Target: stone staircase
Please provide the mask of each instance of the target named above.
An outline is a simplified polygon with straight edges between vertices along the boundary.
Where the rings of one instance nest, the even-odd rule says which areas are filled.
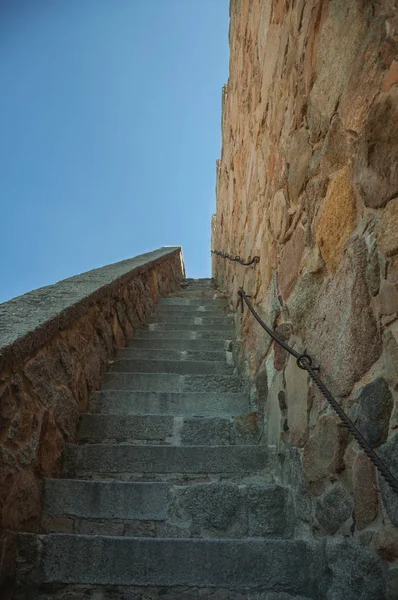
[[[184,290],[160,301],[156,313],[125,349],[119,351],[110,371],[104,378],[102,391],[92,394],[89,413],[82,416],[78,433],[78,444],[67,447],[64,478],[46,480],[42,535],[23,534],[20,543],[18,599],[95,600],[192,600],[197,598],[271,600],[319,599],[319,579],[322,569],[322,552],[310,542],[294,539],[294,518],[288,489],[273,483],[267,468],[267,447],[263,441],[260,415],[249,407],[249,396],[232,363],[231,343],[233,330],[225,299],[212,288],[209,280],[188,281]]]

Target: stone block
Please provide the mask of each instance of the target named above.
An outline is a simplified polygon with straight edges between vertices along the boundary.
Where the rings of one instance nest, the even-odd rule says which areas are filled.
[[[376,226],[375,231],[377,241],[379,249],[388,257],[392,256],[398,253],[398,197],[389,201],[382,213],[381,217]]]
[[[278,344],[274,342],[274,366],[277,371],[281,370],[285,365],[288,355],[287,351]],[[285,343],[289,340],[292,334],[293,330],[292,324],[288,322],[282,323],[275,328],[275,332]]]
[[[52,406],[54,394],[54,385],[53,376],[51,370],[51,364],[46,353],[43,351],[27,362],[24,368],[24,373],[31,384],[33,389],[41,403],[48,407]]]
[[[263,471],[266,467],[267,455],[267,448],[260,446],[253,446],[249,447],[241,446],[211,446],[207,447],[195,446],[188,447],[180,446],[137,446],[125,444],[116,445],[110,444],[93,444],[81,446],[67,446],[65,465],[66,472],[82,475],[86,473],[177,473],[250,473]]]
[[[315,482],[334,474],[339,473],[344,469],[344,453],[348,440],[348,431],[341,425],[337,416],[321,416],[318,421],[311,436],[304,447],[302,462],[304,472],[308,481]]]
[[[289,504],[289,489],[281,486],[264,486],[248,485],[245,501],[248,513],[248,535],[265,537],[269,536],[282,537],[290,537],[292,534],[292,525],[294,521],[294,517],[291,513],[292,508]]]
[[[153,520],[164,520],[167,516],[171,499],[171,494],[168,484],[156,483],[139,483],[71,480],[67,479],[47,479],[45,483],[44,512],[46,516],[70,516],[88,519],[107,519],[132,520],[136,519]]]
[[[177,515],[179,520],[183,521],[190,520],[194,531],[203,529],[207,531],[222,531],[226,534],[230,531],[235,531],[236,529],[241,532],[246,530],[245,520],[243,517],[243,504],[241,494],[238,486],[234,484],[228,484],[208,483],[188,486],[184,488],[178,488],[173,512]]]
[[[388,574],[387,581],[386,600],[396,600],[398,597],[398,567],[391,565]]]
[[[379,529],[377,533],[375,546],[381,558],[386,561],[391,562],[397,561],[398,557],[398,528],[393,525],[389,524],[383,526]]]
[[[289,225],[288,205],[285,194],[283,190],[278,190],[274,195],[270,209],[270,227],[272,235],[274,236],[276,240],[283,240]]]
[[[314,227],[316,240],[328,269],[330,273],[335,273],[339,265],[344,247],[344,246],[355,227],[357,219],[356,201],[354,191],[349,181],[349,172],[347,167],[336,174],[329,184],[325,200],[321,205],[315,221]]]
[[[42,567],[43,583],[58,582],[80,584],[94,583],[98,585],[183,586],[205,586],[238,589],[245,589],[249,580],[251,589],[272,589],[276,591],[315,597],[323,567],[322,554],[318,544],[310,544],[304,541],[282,540],[183,540],[118,537],[94,537],[50,534],[44,537]],[[376,594],[372,600],[380,600]],[[308,573],[308,563],[312,567]]]
[[[370,109],[363,132],[359,140],[353,162],[352,181],[358,195],[369,208],[381,208],[398,195],[398,167],[396,159],[398,147],[398,90],[395,85],[388,93],[380,95],[375,101]],[[391,223],[390,230],[392,232],[393,223]]]
[[[235,444],[241,444],[250,445],[258,443],[262,439],[264,425],[263,420],[263,414],[259,412],[249,412],[236,417],[235,422]]]
[[[278,281],[280,290],[283,298],[287,299],[290,295],[297,281],[300,271],[301,263],[304,250],[304,231],[301,227],[297,227],[290,240],[285,245],[282,250],[280,264],[278,270]]]
[[[355,523],[356,527],[359,531],[370,525],[377,517],[379,505],[379,494],[377,484],[376,473],[375,468],[366,454],[362,452],[356,458],[353,464],[352,473],[354,493],[355,511]]]
[[[189,445],[227,445],[231,444],[231,437],[232,423],[230,419],[226,418],[207,418],[193,417],[184,419],[181,427],[180,434],[181,443]]]
[[[347,85],[355,58],[366,33],[370,14],[359,1],[351,2],[348,6],[345,0],[333,0],[328,7],[325,20],[321,25],[319,44],[317,49],[315,73],[311,73],[315,81],[308,97],[308,105],[307,116],[311,132],[312,139],[316,140],[322,135],[326,133],[342,92]]]
[[[338,395],[344,395],[350,392],[355,382],[359,381],[381,354],[381,337],[370,304],[370,297],[366,281],[367,249],[365,240],[355,238],[348,246],[338,270],[333,279],[325,280],[313,305],[311,313],[307,317],[307,346],[333,384],[333,392]]]
[[[383,459],[391,473],[398,479],[398,433],[391,435],[388,439],[378,450],[379,455]],[[397,493],[393,491],[381,475],[378,475],[378,479],[380,487],[383,504],[390,519],[393,524],[398,528],[398,508]]]
[[[286,390],[287,416],[290,435],[290,441],[294,446],[303,447],[308,438],[308,376],[307,372],[299,368],[294,357],[290,356],[285,370]]]
[[[75,437],[76,429],[79,417],[78,407],[74,396],[68,387],[63,386],[54,388],[53,403],[53,413],[57,425],[63,434],[65,440],[72,441]]]
[[[326,600],[345,600],[349,598],[365,600],[385,600],[386,586],[381,563],[377,556],[372,551],[361,548],[359,546],[345,542],[329,540],[326,549],[327,565],[330,571],[331,575],[327,589],[324,596]]]
[[[312,153],[312,149],[309,140],[308,129],[302,128],[292,133],[290,140],[287,155],[287,160],[289,165],[288,178],[289,202],[296,203],[298,198],[306,180],[308,167],[309,165]]]
[[[156,523],[152,521],[128,521],[125,525],[124,535],[130,537],[145,537],[152,538],[156,536]]]
[[[93,414],[87,413],[82,415],[79,425],[78,432],[78,439],[82,441],[87,440],[99,442],[103,442],[107,440],[127,441],[140,440],[150,440],[163,441],[169,438],[173,435],[173,426],[174,420],[172,416],[152,415],[140,415],[132,416],[105,414]],[[149,406],[146,410],[149,412]]]
[[[20,470],[6,499],[2,511],[2,526],[6,529],[16,530],[35,531],[39,530],[39,523],[41,510],[40,493],[39,484],[32,472],[25,470]]]
[[[380,285],[379,294],[377,298],[379,307],[379,311],[381,315],[392,315],[398,311],[398,288],[397,284],[392,283],[382,278]]]
[[[282,424],[282,415],[286,408],[285,405],[283,409],[279,400],[280,391],[283,391],[283,378],[282,373],[278,373],[269,389],[266,406],[266,420],[267,436],[266,441],[269,446],[274,446],[277,450],[279,448],[281,440]]]
[[[393,399],[387,383],[384,378],[380,377],[371,383],[365,386],[361,391],[359,395],[359,403],[357,415],[357,427],[368,442],[373,448],[380,446],[387,438],[389,426],[389,422],[393,407]]]
[[[130,416],[147,414],[160,416],[165,414],[183,416],[216,416],[221,414],[236,415],[247,412],[249,405],[249,395],[244,393],[202,392],[197,393],[193,392],[160,392],[156,391],[150,392],[122,390],[108,390],[96,394],[92,394],[90,412],[101,412],[108,414]]]
[[[349,519],[353,512],[354,504],[351,494],[339,483],[328,488],[322,497],[317,500],[315,514],[319,523],[329,535],[334,535],[348,518]]]

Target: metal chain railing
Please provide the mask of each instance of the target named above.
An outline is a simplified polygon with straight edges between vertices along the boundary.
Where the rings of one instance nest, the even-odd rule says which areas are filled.
[[[239,263],[244,266],[249,266],[252,264],[256,264],[260,261],[260,257],[255,255],[252,259],[245,262],[238,254],[238,256],[234,256],[229,254],[214,250],[211,250],[211,254],[215,254],[216,255]]]
[[[398,494],[398,481],[393,475],[378,454],[372,448],[322,381],[316,372],[320,368],[313,366],[311,357],[307,354],[301,354],[292,348],[285,342],[269,327],[264,322],[252,306],[249,297],[241,287],[238,292],[240,299],[242,313],[245,302],[255,319],[272,338],[276,342],[288,352],[296,358],[298,367],[306,371],[317,386],[332,408],[336,412],[343,424],[357,441],[366,454],[393,490]]]

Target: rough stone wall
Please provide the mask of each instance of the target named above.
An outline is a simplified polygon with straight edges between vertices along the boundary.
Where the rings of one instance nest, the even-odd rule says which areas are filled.
[[[222,95],[222,157],[217,163],[217,210],[212,222],[212,249],[244,257],[260,255],[260,264],[247,268],[213,255],[213,274],[219,286],[226,291],[235,309],[239,285],[244,287],[262,317],[299,350],[306,349],[320,365],[323,379],[374,448],[382,455],[398,477],[398,84],[398,6],[395,0],[232,0],[230,7],[230,76]],[[280,477],[294,486],[302,530],[317,536],[346,536],[377,550],[386,561],[398,561],[398,500],[377,477],[371,464],[348,434],[305,374],[285,352],[274,346],[247,310],[236,318],[240,342],[236,351],[259,399],[264,405],[268,443],[275,448]]]
[[[55,476],[60,473],[65,444],[74,441],[79,414],[86,411],[90,392],[99,389],[102,374],[113,358],[117,347],[122,347],[152,311],[159,297],[177,289],[184,273],[180,248],[166,248],[87,273],[35,291],[0,305],[0,508],[2,531],[0,542],[0,586],[12,575],[15,546],[15,531],[40,531],[43,477]]]

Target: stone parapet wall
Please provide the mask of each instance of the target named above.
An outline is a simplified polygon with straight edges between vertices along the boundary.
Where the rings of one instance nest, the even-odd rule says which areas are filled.
[[[79,414],[87,410],[90,392],[99,389],[102,375],[114,357],[116,348],[125,346],[127,341],[151,313],[159,297],[179,289],[180,280],[185,276],[181,248],[164,248],[70,278],[53,285],[36,290],[0,305],[0,500],[2,531],[0,551],[1,563],[1,583],[12,574],[15,538],[12,532],[23,531],[40,531],[43,477],[60,475],[65,444],[74,441]]]
[[[398,67],[398,8],[389,0],[366,2],[362,0],[295,0],[232,0],[230,8],[230,73],[227,87],[223,91],[222,154],[217,171],[217,210],[212,222],[212,249],[247,258],[260,255],[260,264],[249,268],[213,255],[213,275],[235,309],[238,289],[242,285],[262,317],[300,351],[306,349],[320,365],[322,377],[354,421],[398,477]],[[259,400],[264,403],[268,443],[275,448],[277,475],[295,487],[302,531],[315,536],[344,536],[375,549],[388,561],[398,561],[398,499],[379,481],[370,462],[342,427],[324,399],[285,352],[275,347],[247,310],[235,315],[240,340],[236,352]]]

